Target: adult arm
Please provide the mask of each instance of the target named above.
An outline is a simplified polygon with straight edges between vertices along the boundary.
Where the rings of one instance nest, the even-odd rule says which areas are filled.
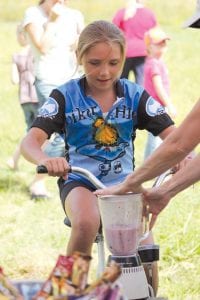
[[[135,192],[141,192],[143,189],[141,185],[145,182],[158,176],[168,169],[172,167],[182,160],[183,158],[197,146],[200,141],[200,117],[200,99],[189,114],[178,128],[173,131],[155,151],[143,164],[142,166],[126,177],[125,181],[118,185],[113,186],[105,189],[106,190],[99,190],[95,193],[100,194],[123,194],[130,191]]]
[[[143,193],[145,202],[147,202],[149,206],[149,210],[153,215],[151,223],[151,228],[156,220],[158,214],[166,207],[172,197],[173,197],[177,194],[196,182],[200,179],[200,155],[198,155],[193,159],[183,168],[174,175],[171,179],[167,181],[159,187],[155,187],[148,189]]]
[[[27,32],[30,39],[33,44],[41,54],[46,54],[51,47],[53,46],[54,42],[54,38],[56,31],[56,22],[62,10],[63,9],[64,9],[63,5],[56,3],[52,8],[50,13],[49,18],[45,25],[43,27],[42,25],[37,23],[37,20],[30,21],[30,23],[27,23],[24,28],[26,32]]]
[[[141,184],[146,181],[154,178],[173,166],[179,162],[190,152],[197,146],[200,141],[200,117],[200,99],[196,104],[192,110],[179,127],[172,132],[147,160],[143,164],[140,168],[139,168],[127,178],[128,184],[134,183]]]
[[[85,25],[84,17],[82,13],[78,11],[77,27],[77,35],[79,36],[83,29],[84,29]]]
[[[45,27],[46,28],[40,28],[37,24],[31,23],[30,23],[27,25],[26,25],[25,29],[29,36],[29,37],[34,45],[41,54],[46,54],[48,50],[52,47],[52,42],[54,34],[54,28],[55,24],[52,22],[48,22]]]

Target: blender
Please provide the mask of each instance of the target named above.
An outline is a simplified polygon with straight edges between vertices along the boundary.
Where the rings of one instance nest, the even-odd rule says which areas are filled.
[[[146,225],[143,216],[143,203],[141,194],[134,194],[130,193],[125,195],[114,195],[98,196],[98,202],[106,243],[111,254],[108,258],[108,262],[113,260],[118,263],[121,267],[122,272],[119,281],[121,284],[123,292],[128,299],[147,299],[149,296],[149,289],[147,280],[144,269],[142,265],[140,257],[138,253],[138,246],[141,240],[147,237],[148,231],[144,232]]]

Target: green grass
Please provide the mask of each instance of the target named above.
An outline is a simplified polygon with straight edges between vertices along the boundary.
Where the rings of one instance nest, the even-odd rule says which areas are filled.
[[[15,36],[16,24],[23,14],[24,8],[38,1],[29,0],[16,2],[1,0],[0,9],[1,28],[0,41],[0,76],[1,80],[0,97],[0,202],[0,265],[3,266],[10,278],[46,278],[60,253],[64,255],[69,234],[69,230],[63,225],[64,213],[61,207],[55,179],[47,178],[47,184],[53,196],[51,201],[32,202],[29,198],[28,187],[34,175],[35,167],[27,162],[22,158],[20,164],[20,170],[16,172],[10,171],[6,165],[6,160],[13,152],[25,131],[25,126],[22,111],[17,100],[17,87],[11,84],[10,79],[11,56],[18,48]],[[159,218],[155,227],[155,240],[161,247],[160,270],[160,283],[159,294],[175,300],[193,300],[200,299],[199,275],[200,271],[200,247],[199,243],[200,213],[200,184],[198,183],[175,197]],[[170,1],[151,0],[147,2],[155,11],[162,26],[169,34],[171,39],[166,57],[166,61],[169,68],[172,98],[179,112],[176,121],[178,126],[199,97],[200,69],[199,57],[200,45],[200,31],[191,29],[183,30],[180,26],[186,18],[192,14],[195,1]],[[72,6],[80,8],[85,15],[86,22],[102,18],[110,20],[116,9],[122,5],[124,1],[89,0],[85,1],[77,0],[71,2]],[[144,145],[146,134],[138,131],[136,145],[136,162],[138,167],[142,163]],[[96,263],[96,253],[94,248],[91,272],[91,278],[93,277]]]

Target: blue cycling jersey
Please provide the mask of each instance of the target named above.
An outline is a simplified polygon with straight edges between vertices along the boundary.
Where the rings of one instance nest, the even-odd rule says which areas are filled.
[[[65,141],[68,151],[68,160],[71,165],[85,168],[90,171],[100,180],[106,185],[111,185],[123,181],[126,176],[134,170],[134,142],[136,128],[146,129],[157,135],[169,126],[173,124],[173,122],[159,103],[147,94],[147,92],[140,86],[126,79],[120,79],[116,84],[117,97],[115,102],[108,112],[104,115],[97,101],[91,97],[86,95],[84,87],[85,78],[80,79],[74,79],[54,90],[47,101],[40,110],[39,115],[33,126],[38,127],[46,131],[49,136],[55,131],[65,134]],[[69,179],[79,179],[87,183],[89,183],[80,176],[71,174]]]

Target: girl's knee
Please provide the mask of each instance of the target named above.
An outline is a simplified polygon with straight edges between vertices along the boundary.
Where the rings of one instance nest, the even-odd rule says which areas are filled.
[[[80,233],[82,235],[96,235],[100,226],[100,220],[95,219],[83,218],[78,220],[73,224],[73,229]]]

